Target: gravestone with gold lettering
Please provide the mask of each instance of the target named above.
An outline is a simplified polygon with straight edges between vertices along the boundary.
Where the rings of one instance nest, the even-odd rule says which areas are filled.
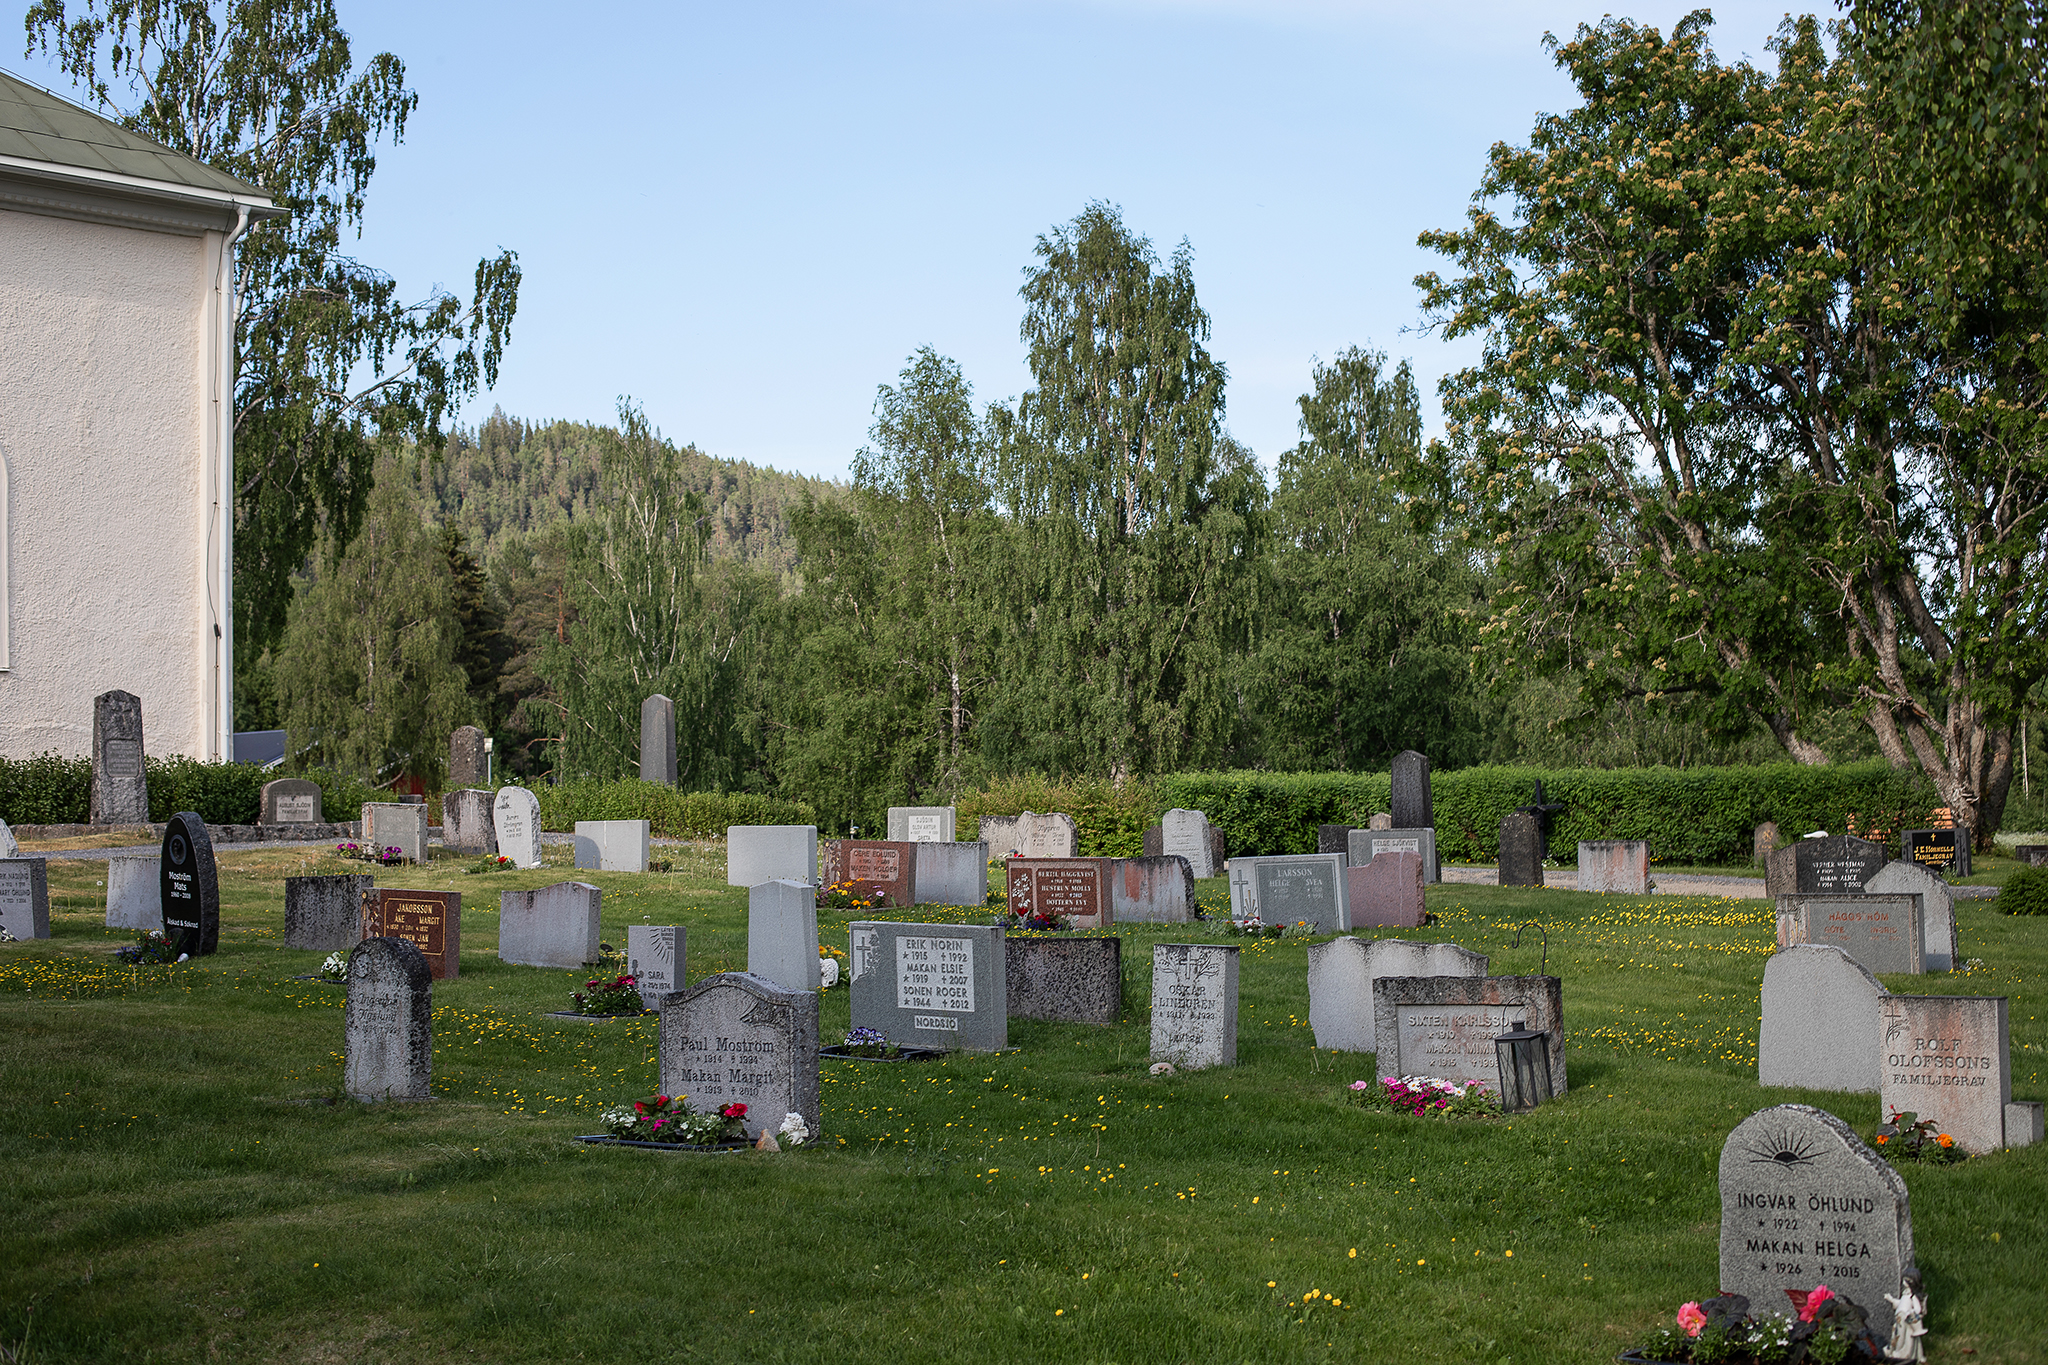
[[[459,974],[461,911],[462,893],[388,889],[367,889],[362,896],[362,937],[390,936],[411,941],[424,955],[434,980],[455,979]]]

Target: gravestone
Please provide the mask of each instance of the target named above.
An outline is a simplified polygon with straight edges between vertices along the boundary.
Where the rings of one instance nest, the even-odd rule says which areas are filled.
[[[285,881],[285,946],[290,949],[329,952],[350,950],[362,939],[362,897],[375,886],[373,875],[288,876]]]
[[[117,689],[94,698],[88,822],[95,824],[148,823],[149,813],[141,700],[132,694]]]
[[[1372,983],[1378,1064],[1383,1074],[1432,1076],[1464,1083],[1477,1080],[1497,1095],[1500,1084],[1495,1038],[1522,1022],[1528,1029],[1546,1032],[1553,1094],[1560,1097],[1567,1093],[1561,983],[1557,976],[1421,977],[1380,977]]]
[[[1748,1297],[1755,1315],[1793,1316],[1788,1290],[1804,1296],[1821,1282],[1867,1309],[1869,1325],[1880,1341],[1889,1336],[1893,1309],[1884,1296],[1901,1294],[1906,1276],[1917,1277],[1907,1188],[1899,1175],[1835,1116],[1807,1105],[1789,1104],[1761,1110],[1739,1123],[1724,1145],[1719,1164],[1721,1206],[1718,1289]]]
[[[494,857],[500,852],[495,827],[496,795],[491,791],[479,789],[462,789],[445,794],[442,802],[444,846],[460,852]]]
[[[2004,1125],[2005,1144],[2007,1148],[2015,1148],[2042,1143],[2048,1136],[2048,1105],[2041,1101],[2008,1102],[2005,1110]]]
[[[1922,898],[1923,922],[1923,969],[1929,972],[1954,970],[1960,960],[1954,893],[1940,876],[1924,867],[1899,859],[1884,865],[1864,886],[1865,893],[1874,895],[1917,894]]]
[[[2011,1100],[2008,997],[1887,995],[1879,1005],[1882,1027],[1881,1118],[1902,1110],[1933,1121],[1964,1151],[1978,1156],[2005,1147],[2005,1111]]]
[[[1390,831],[1395,827],[1391,813],[1385,812],[1376,812],[1369,817],[1366,828],[1371,831]]]
[[[1191,867],[1184,858],[1161,856],[1146,858],[1118,858],[1109,860],[1110,919],[1114,922],[1181,923],[1193,920],[1195,907],[1194,881]]]
[[[666,696],[657,694],[644,699],[641,709],[640,724],[639,777],[643,781],[675,786],[678,778],[677,733],[674,702]]]
[[[1450,943],[1427,943],[1398,939],[1367,939],[1345,937],[1307,946],[1309,1018],[1317,1047],[1332,1050],[1377,1053],[1373,983],[1381,977],[1486,977],[1489,958]],[[1392,1063],[1391,1053],[1381,1061],[1382,1075]]]
[[[789,826],[748,825],[727,827],[728,885],[748,887],[772,880],[787,879],[818,885],[818,832],[814,825]]]
[[[431,1099],[432,1032],[431,969],[415,944],[400,938],[379,936],[365,939],[351,951],[348,961],[345,1013],[345,1091],[351,1098],[368,1103],[390,1100],[421,1101]]]
[[[820,947],[817,923],[816,888],[799,881],[773,880],[749,889],[749,903],[747,971],[788,991],[815,991],[821,990]]]
[[[650,840],[650,820],[629,820],[577,821],[574,825],[575,866],[580,870],[618,871],[644,873],[648,865]]]
[[[627,974],[634,976],[644,1004],[651,1008],[657,1006],[664,997],[683,988],[686,974],[687,931],[685,926],[632,925],[627,928]]]
[[[986,844],[978,841],[966,843],[954,842],[914,841],[912,854],[914,891],[919,904],[980,907],[987,904],[989,859]]]
[[[1541,887],[1545,885],[1543,863],[1546,851],[1539,815],[1531,811],[1517,810],[1503,817],[1499,829],[1500,844],[1498,886]]]
[[[364,803],[361,808],[361,841],[367,847],[378,852],[392,848],[398,849],[400,857],[415,864],[425,862],[428,845],[428,826],[427,809],[422,805],[398,802]]]
[[[1007,1001],[1005,931],[1002,927],[916,924],[864,921],[850,924],[850,1026],[872,1028],[899,1046],[998,1051],[1007,1046]]]
[[[1347,911],[1346,855],[1340,854],[1305,854],[1231,859],[1227,865],[1233,920],[1256,917],[1268,925],[1306,923],[1313,933],[1343,932],[1350,927]]]
[[[1016,854],[1031,858],[1070,858],[1078,855],[1077,827],[1072,816],[1060,812],[1042,813],[1027,811],[1018,816],[985,816],[980,819],[979,838],[988,845],[988,855],[991,860],[1002,860]]]
[[[219,898],[217,869],[210,834],[205,824],[195,812],[180,812],[168,820],[159,858],[159,891],[162,907],[164,936],[182,952],[196,958],[217,951],[219,928]]]
[[[1951,828],[1931,830],[1909,830],[1902,833],[1903,861],[1921,866],[1947,878],[1961,878],[1971,875],[1971,845],[1967,832]]]
[[[1118,1023],[1122,1008],[1121,940],[1117,938],[1033,938],[1005,937],[1007,1014],[1013,1018],[1106,1025]]]
[[[266,783],[261,790],[259,822],[264,825],[321,823],[324,818],[322,789],[309,779],[283,778]]]
[[[1434,829],[1397,829],[1389,827],[1353,830],[1348,840],[1347,854],[1350,867],[1364,867],[1380,854],[1405,852],[1418,854],[1422,861],[1422,872],[1425,884],[1436,884],[1441,880]]]
[[[0,926],[15,939],[21,941],[50,938],[49,909],[46,859],[38,857],[0,859]]]
[[[1777,849],[1781,837],[1777,825],[1771,821],[1765,821],[1754,828],[1753,835],[1752,864],[1756,866],[1764,865],[1768,856]]]
[[[148,855],[115,855],[108,859],[106,927],[138,931],[161,930],[163,925],[160,878],[160,857]],[[349,922],[353,925],[354,913],[351,905]]]
[[[1210,855],[1209,862],[1213,875],[1219,875],[1227,860],[1227,848],[1221,829],[1211,824],[1208,828]],[[1142,857],[1166,857],[1163,828],[1159,824],[1147,828],[1142,837]]]
[[[1889,861],[1884,848],[1851,835],[1799,839],[1766,857],[1766,894],[1772,897],[1794,893],[1853,894],[1861,891],[1867,881]]]
[[[1150,1057],[1153,1062],[1171,1062],[1177,1069],[1188,1070],[1235,1065],[1237,1052],[1239,948],[1233,945],[1193,944],[1156,944],[1153,953]]]
[[[1320,824],[1318,828],[1317,852],[1322,853],[1349,853],[1349,838],[1356,826],[1340,824]]]
[[[790,991],[752,974],[728,972],[711,976],[660,1001],[659,1075],[663,1093],[686,1098],[692,1112],[713,1112],[735,1101],[747,1105],[745,1120],[749,1138],[778,1131],[788,1113],[800,1113],[815,1139],[821,1135],[818,1017],[819,996],[814,992]]]
[[[0,820],[0,858],[12,858],[19,855],[19,848],[17,840],[4,820]]]
[[[1872,1093],[1880,1088],[1879,1004],[1887,994],[1872,972],[1836,946],[1798,945],[1781,950],[1766,961],[1761,992],[1761,1017],[1758,1040],[1758,1080],[1761,1085]]]
[[[501,893],[498,952],[501,961],[526,966],[575,970],[600,961],[601,890],[592,884],[570,881],[532,890],[509,890]]]
[[[1649,847],[1645,841],[1594,841],[1578,843],[1577,889],[1581,891],[1635,895],[1649,895]]]
[[[1394,756],[1391,767],[1391,813],[1393,827],[1407,829],[1434,828],[1433,803],[1431,793],[1429,760],[1420,752],[1409,750]]]
[[[480,728],[466,725],[458,728],[451,735],[448,786],[452,788],[477,787],[489,781],[489,762],[484,733]]]
[[[887,906],[900,907],[916,904],[920,896],[916,880],[915,846],[906,842],[859,840],[828,840],[825,847],[823,886],[828,887],[851,881],[858,881],[881,893]]]
[[[1423,926],[1426,916],[1422,858],[1418,853],[1384,851],[1362,866],[1350,866],[1345,869],[1348,929],[1371,927],[1415,928]]]
[[[2014,855],[2016,859],[2029,866],[2036,867],[2048,866],[2048,844],[2035,843],[2014,845]]]
[[[500,789],[494,802],[493,825],[498,852],[511,860],[515,867],[526,869],[542,866],[541,824],[538,798],[530,791],[521,787],[509,786]]]
[[[1860,894],[1793,894],[1777,898],[1778,943],[1781,948],[1804,943],[1838,946],[1874,973],[1921,973],[1924,969],[1924,910],[1921,897],[1915,894],[1868,895]]]
[[[1094,858],[1034,859],[1015,857],[1005,862],[1007,901],[1012,913],[1020,917],[1033,914],[1053,915],[1066,919],[1070,928],[1104,928],[1111,922],[1110,860]]]
[[[951,843],[955,841],[956,808],[949,806],[892,807],[887,810],[887,835],[890,842],[928,842]]]
[[[1218,869],[1212,860],[1212,847],[1209,835],[1210,824],[1204,813],[1177,808],[1166,812],[1161,821],[1161,854],[1171,856],[1187,858],[1197,880],[1217,876]]]
[[[460,972],[461,893],[371,888],[362,893],[361,937],[367,939],[384,935],[409,940],[423,955],[434,980],[455,979]]]

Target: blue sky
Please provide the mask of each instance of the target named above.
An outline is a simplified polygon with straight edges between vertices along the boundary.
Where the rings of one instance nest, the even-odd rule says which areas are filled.
[[[1435,381],[1475,353],[1423,334],[1412,277],[1435,262],[1414,245],[1418,231],[1458,224],[1494,140],[1524,141],[1537,112],[1567,108],[1572,94],[1541,45],[1602,11],[1552,1],[1426,5],[1337,0],[1101,0],[1091,2],[598,5],[340,0],[359,58],[387,48],[404,58],[421,103],[403,144],[382,154],[359,253],[416,294],[435,282],[463,291],[479,255],[502,245],[519,251],[525,272],[520,314],[499,385],[462,414],[609,420],[618,394],[631,394],[661,430],[714,454],[839,479],[867,434],[875,393],[922,344],[960,360],[982,402],[1027,389],[1017,289],[1037,237],[1096,199],[1110,201],[1165,254],[1187,238],[1217,357],[1229,368],[1227,425],[1269,465],[1296,437],[1296,398],[1308,385],[1312,362],[1356,343],[1413,359],[1433,424]],[[1716,51],[1763,60],[1784,4],[1716,5]],[[1657,2],[1616,11],[1666,28],[1691,7]],[[71,87],[44,63],[10,57],[5,64],[64,93]]]

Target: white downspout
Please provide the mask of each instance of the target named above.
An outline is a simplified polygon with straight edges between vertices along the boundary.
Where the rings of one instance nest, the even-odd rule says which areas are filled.
[[[216,373],[213,396],[217,434],[212,514],[219,548],[215,654],[216,762],[233,760],[233,682],[232,549],[234,472],[233,455],[233,400],[236,303],[232,270],[233,248],[248,226],[250,214],[248,205],[238,204],[236,225],[222,243],[216,283]]]

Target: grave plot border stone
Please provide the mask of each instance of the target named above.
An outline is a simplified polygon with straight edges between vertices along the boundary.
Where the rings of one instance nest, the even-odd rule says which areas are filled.
[[[897,1046],[999,1052],[1008,1046],[1005,927],[856,921],[849,925],[850,1026],[873,1028]],[[950,969],[947,959],[963,951],[952,943],[967,941],[965,970]]]
[[[1150,1056],[1153,1062],[1168,1062],[1180,1070],[1195,1070],[1237,1064],[1240,946],[1213,944],[1155,944],[1153,954]]]
[[[6,876],[6,883],[0,883],[0,923],[17,939],[22,941],[45,940],[51,938],[46,858],[40,856],[0,858],[0,875]]]
[[[161,846],[159,883],[163,918],[163,935],[183,953],[195,958],[217,952],[219,929],[218,872],[209,830],[195,811],[175,813],[167,823]]]
[[[735,1101],[747,1103],[746,1125],[749,1138],[779,1129],[788,1112],[801,1113],[816,1142],[822,1138],[818,1057],[819,997],[815,992],[790,991],[748,972],[727,972],[709,976],[683,991],[673,992],[660,1002],[658,1070],[664,1094],[688,1096],[693,1111],[702,1112]],[[700,1032],[692,1027],[694,1013],[724,1004],[723,997],[734,991],[743,997],[726,1009],[729,1019],[714,1019]]]
[[[1562,1097],[1567,1090],[1561,980],[1557,976],[1377,977],[1372,984],[1378,1065],[1385,1074],[1434,1076],[1457,1081],[1480,1080],[1497,1094],[1499,1085],[1497,1057],[1491,1040],[1519,1018],[1529,1029],[1546,1032],[1553,1097]],[[1431,1031],[1420,1052],[1402,1037],[1403,1010],[1417,1029]],[[1452,1044],[1451,1050],[1429,1049],[1429,1042]]]
[[[1841,949],[1830,945],[1796,945],[1781,950],[1766,961],[1761,991],[1758,1045],[1758,1084],[1875,1094],[1880,1086],[1880,1006],[1887,992],[1870,970]]]
[[[1121,940],[1115,937],[1065,938],[1034,938],[1005,936],[1006,1011],[1011,1018],[1110,1026],[1122,1017]]]

